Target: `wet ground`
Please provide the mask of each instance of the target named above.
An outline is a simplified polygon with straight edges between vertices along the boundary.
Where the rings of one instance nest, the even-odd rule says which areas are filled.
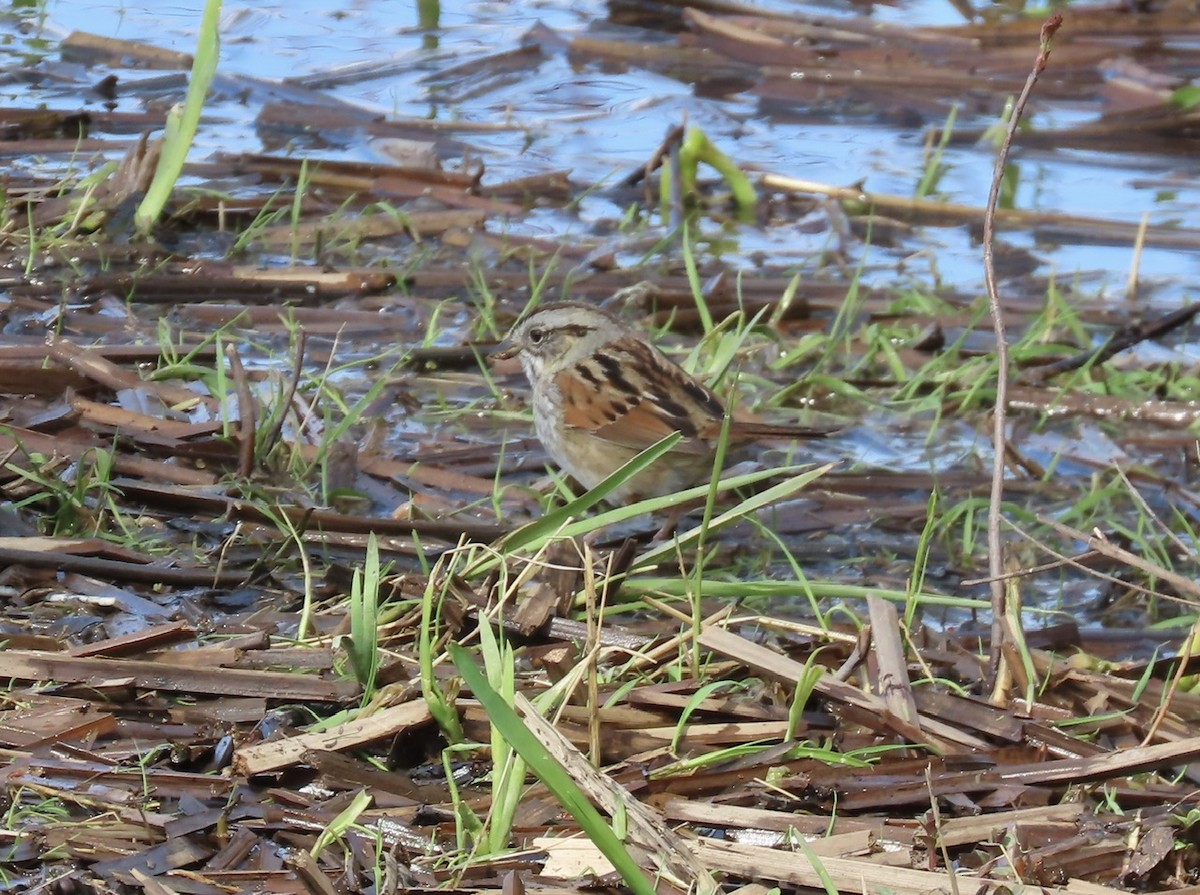
[[[687,13],[675,6],[578,9],[552,4],[445,5],[437,27],[422,28],[387,4],[224,9],[221,65],[185,180],[196,197],[150,245],[122,246],[129,200],[117,190],[107,201],[104,239],[15,245],[7,331],[33,341],[49,326],[80,343],[157,341],[164,320],[178,345],[200,345],[212,326],[250,319],[244,363],[263,377],[286,375],[284,304],[307,335],[308,363],[400,360],[407,348],[445,348],[438,373],[395,372],[395,385],[369,407],[379,431],[367,448],[390,460],[426,459],[445,436],[467,449],[471,472],[487,478],[498,435],[523,436],[520,375],[503,377],[499,406],[463,342],[498,338],[541,282],[543,296],[597,300],[645,279],[655,284],[631,313],[689,306],[681,208],[657,204],[657,179],[638,176],[677,125],[697,127],[761,184],[754,223],[737,222],[710,170],[707,212],[689,220],[701,285],[720,317],[741,303],[752,310],[795,294],[790,322],[739,358],[749,407],[779,382],[808,381],[768,414],[807,408],[845,432],[811,448],[814,460],[847,460],[847,471],[913,475],[842,482],[888,505],[886,513],[804,506],[782,530],[816,575],[845,575],[844,556],[856,556],[854,583],[878,584],[892,574],[867,557],[891,555],[910,566],[930,490],[939,483],[963,514],[985,482],[990,452],[983,403],[928,395],[947,386],[927,363],[947,344],[985,352],[991,342],[982,308],[980,226],[996,148],[982,133],[994,125],[1033,63],[1037,22],[1004,15],[982,28],[947,3],[910,6],[816,10],[792,5]],[[1080,8],[1065,21],[1048,71],[1034,93],[1010,169],[1012,218],[1002,219],[997,264],[1014,334],[1053,344],[1044,354],[1084,352],[1114,331],[1185,305],[1200,236],[1186,227],[1197,200],[1187,112],[1172,102],[1195,60],[1193,20],[1169,7],[1144,20],[1119,7]],[[182,5],[167,13],[57,2],[7,18],[11,108],[49,111],[9,125],[13,196],[117,160],[182,97],[184,59],[148,52],[188,53],[200,14]],[[1095,445],[1096,419],[1130,413],[1106,407],[1016,418],[1030,463],[1013,488],[1049,492],[1043,511],[1077,506],[1095,474],[1119,456],[1154,467],[1153,481],[1180,480],[1190,410],[1155,415],[1169,425],[1145,457],[1145,438],[1118,425]],[[1055,577],[1031,590],[1029,603],[1077,610],[1105,604],[1106,588]],[[1148,371],[1188,369],[1194,344],[1185,325],[1156,350],[1118,358]],[[978,543],[954,531],[934,547],[943,588],[956,592]],[[382,516],[408,504],[410,484],[368,488],[357,509]],[[782,369],[776,361],[809,333],[845,335]],[[1128,394],[1188,400],[1187,376],[1158,372],[1176,385]],[[376,374],[349,366],[334,381],[361,396]],[[426,495],[431,516],[463,513],[463,496]],[[698,323],[684,311],[665,340],[681,346],[696,338]],[[871,192],[877,209],[828,197],[847,185]],[[816,544],[789,536],[810,530],[814,513],[833,534]],[[1077,318],[1038,332],[1055,300]],[[535,444],[506,455],[526,469],[541,465]],[[1034,391],[1026,402],[1034,411],[1060,404],[1054,392]],[[940,127],[953,118],[953,134],[935,159]],[[96,45],[81,30],[132,44]],[[45,222],[62,211],[50,201],[37,207]],[[925,176],[926,204],[907,205]],[[315,290],[310,275],[321,267],[332,279]],[[968,208],[948,217],[938,211],[952,202]]]
[[[905,744],[945,757],[938,794],[958,812],[1003,810],[1030,858],[1007,879],[1166,888],[1193,882],[1188,820],[1174,816],[1195,773],[1149,783],[1131,776],[1188,764],[1198,753],[1187,663],[1148,662],[1095,672],[1039,650],[1080,650],[1122,659],[1176,648],[1195,606],[1196,335],[1190,282],[1196,263],[1195,95],[1200,27],[1189,3],[1071,7],[1017,138],[995,248],[1012,351],[1005,557],[1030,630],[1030,663],[1016,669],[1006,708],[985,707],[986,553],[982,537],[990,467],[995,343],[983,298],[980,234],[997,145],[989,133],[1034,63],[1040,18],[934,2],[892,6],[448,4],[424,27],[400,4],[225,7],[219,75],[170,218],[147,240],[131,231],[146,133],[155,134],[182,93],[200,11],[61,3],[6,10],[2,148],[7,158],[0,353],[4,464],[0,586],[7,601],[0,676],[27,683],[6,719],[14,889],[87,868],[94,883],[162,891],[165,866],[174,891],[324,891],[330,876],[385,890],[444,883],[461,813],[441,782],[390,771],[440,761],[416,667],[421,596],[436,586],[449,633],[462,639],[502,592],[516,602],[523,688],[587,666],[580,642],[604,645],[605,688],[591,693],[648,712],[584,717],[570,733],[608,762],[631,762],[630,788],[676,755],[669,731],[698,699],[711,722],[689,754],[791,734],[834,743],[840,754]],[[578,627],[580,610],[596,590],[574,555],[503,545],[510,568],[533,581],[497,590],[487,544],[546,513],[553,487],[531,430],[521,374],[480,360],[533,297],[602,301],[612,302],[700,375],[737,370],[737,403],[771,419],[836,426],[799,459],[836,464],[817,483],[714,536],[703,561],[649,542],[655,520],[630,520],[594,539],[603,558],[630,574],[601,576],[615,639]],[[697,798],[663,808],[679,824],[724,824],[707,801],[762,810],[745,824],[778,824],[799,805],[829,831],[833,813],[857,812],[839,857],[887,848],[931,869],[939,820],[892,820],[927,807],[926,762],[901,753],[852,779],[788,749],[718,769],[706,783],[655,782],[655,792]],[[384,718],[370,731],[347,660],[347,593],[371,531],[401,579],[385,595]],[[712,168],[684,201],[651,164],[675,168],[685,127],[700,128],[757,186],[756,208],[740,218]],[[672,637],[689,635],[658,601],[681,598],[695,638],[750,697],[712,702]],[[376,815],[320,866],[312,831],[335,821],[357,788],[374,793]],[[817,656],[840,676],[822,679],[802,735],[786,723],[805,660]],[[982,827],[950,836],[959,866],[994,868],[1001,853]],[[1056,813],[1076,781],[1105,781],[1102,822],[1087,812]],[[522,818],[526,831],[557,829],[556,804],[539,795]],[[926,686],[900,703],[883,700],[918,665]],[[371,864],[373,836],[390,836],[389,885]],[[709,852],[738,881],[765,873],[762,854],[746,853],[746,872]],[[346,754],[382,739],[386,774]],[[793,461],[786,445],[752,456],[750,470]],[[54,814],[89,821],[79,837],[52,835]],[[503,869],[485,862],[470,879],[479,890],[498,887]],[[485,715],[463,700],[470,735],[486,739]],[[736,601],[741,614],[728,632],[711,617]],[[305,731],[313,717],[330,718],[336,738]],[[769,879],[816,886],[791,865]],[[851,862],[837,879],[854,891],[862,866]],[[646,668],[613,657],[657,649]],[[768,785],[779,765],[789,773],[784,797]],[[920,892],[945,882],[940,875],[905,880]],[[1151,804],[1148,824],[1114,819]],[[515,862],[524,880],[545,856]]]
[[[352,122],[334,128],[312,118],[293,120],[277,106],[318,106],[443,134],[438,155],[448,169],[483,165],[488,184],[555,171],[570,171],[577,201],[568,211],[534,210],[508,219],[503,230],[518,236],[579,239],[621,222],[630,207],[615,183],[648,160],[670,129],[687,119],[746,167],[823,183],[912,196],[928,165],[930,133],[951,118],[959,134],[993,126],[1027,71],[1037,45],[999,7],[978,10],[1007,29],[976,71],[962,6],[929,0],[888,6],[772,4],[746,8],[812,26],[780,33],[787,52],[738,53],[735,36],[684,30],[679,6],[444,3],[437,28],[419,28],[415,10],[382,3],[226,4],[222,20],[223,46],[218,80],[194,156],[197,160],[223,153],[265,152],[388,164],[387,140]],[[59,40],[78,30],[187,53],[193,50],[201,3],[142,10],[120,4],[51,2],[6,16],[9,96],[18,103],[137,114],[178,99],[178,76],[80,52],[59,53]],[[1026,117],[1038,131],[1082,129],[1107,114],[1150,109],[1155,99],[1188,82],[1197,34],[1181,13],[1156,30],[1128,27],[1120,6],[1109,13],[1084,12],[1068,20],[1059,40],[1061,64],[1051,68]],[[1015,158],[1017,208],[1134,223],[1187,224],[1196,211],[1195,166],[1186,152],[1159,153],[1130,124],[1118,145],[1096,148],[1065,137],[1021,150]],[[868,260],[879,281],[894,284],[898,276],[979,289],[979,250],[960,227],[921,233],[901,253],[877,249]],[[1113,296],[1122,291],[1131,263],[1131,244],[1016,233],[1011,243],[1034,252],[1038,270]],[[772,263],[812,264],[831,236],[816,220],[779,227],[737,229],[721,259],[735,268],[751,268],[762,252]],[[947,146],[933,192],[948,201],[981,206],[991,178],[994,146],[968,138]],[[1194,253],[1149,250],[1140,259],[1142,275],[1178,301],[1185,277],[1196,272]],[[882,40],[860,35],[862,22],[903,31],[902,53],[881,60]],[[112,74],[118,82],[105,99],[82,91]],[[38,166],[46,160],[17,159],[18,169]],[[772,66],[763,76],[754,71],[756,61]],[[625,264],[642,254],[630,246]]]
[[[801,332],[827,330],[859,283],[876,288],[842,325],[861,341],[840,358],[787,368],[786,377],[825,373],[856,387],[850,401],[817,384],[804,399],[848,427],[845,436],[814,448],[816,459],[845,458],[863,468],[975,475],[988,464],[985,430],[969,417],[927,431],[911,425],[876,362],[868,325],[896,344],[918,343],[927,324],[953,343],[962,325],[981,331],[979,213],[938,221],[937,203],[983,206],[995,155],[993,140],[970,136],[994,125],[1037,53],[1032,28],[1009,16],[976,35],[957,6],[928,3],[879,8],[728,7],[726,19],[673,6],[445,5],[434,29],[385,4],[225,7],[221,64],[187,181],[201,198],[152,252],[127,254],[134,267],[163,263],[162,280],[77,280],[114,261],[72,248],[76,269],[18,250],[10,264],[29,267],[38,300],[68,298],[30,314],[13,301],[8,330],[33,337],[57,315],[66,335],[150,340],[166,318],[184,345],[244,311],[245,290],[227,264],[287,267],[292,289],[317,304],[299,317],[312,341],[342,359],[498,337],[528,299],[530,282],[545,274],[547,296],[599,297],[646,279],[665,290],[649,307],[687,305],[677,211],[662,210],[636,175],[678,124],[699,127],[744,169],[769,175],[754,225],[733,221],[713,180],[713,214],[696,218],[694,239],[706,289],[728,308],[743,287],[762,303],[784,296],[794,275],[806,307],[776,353]],[[1185,115],[1170,116],[1170,95],[1194,66],[1195,25],[1169,7],[1147,26],[1119,7],[1091,7],[1067,18],[1050,68],[1025,115],[1031,135],[1013,156],[1011,205],[1027,215],[1002,224],[1000,264],[1004,296],[1020,327],[1054,289],[1082,316],[1080,350],[1133,314],[1164,313],[1184,303],[1199,241],[1186,227],[1196,202]],[[200,11],[179,5],[166,12],[63,2],[8,16],[11,106],[89,115],[86,144],[73,144],[78,119],[35,121],[12,132],[10,177],[14,185],[86,172],[123,152],[182,96],[181,61],[150,59],[137,42],[177,54],[192,49]],[[404,457],[409,434],[467,425],[486,444],[472,417],[485,393],[471,371],[405,379],[401,387],[416,409],[381,403],[385,450]],[[304,275],[312,264],[376,269],[397,278],[338,293],[338,282],[314,297]],[[234,277],[212,295],[188,283],[179,299],[164,250]],[[257,283],[255,335],[276,355],[246,364],[278,368],[273,283]],[[289,193],[305,159],[324,166],[297,207],[308,228],[288,227]],[[822,197],[822,187],[857,186],[880,196],[880,215]],[[433,194],[421,175],[393,178],[391,168],[432,156],[449,177]],[[350,327],[338,311],[388,315],[383,341]],[[1070,427],[1033,445],[1042,465],[1079,442]],[[1150,364],[1189,361],[1193,345],[1186,333]],[[887,205],[884,193],[907,201],[930,172],[924,189],[936,208]],[[876,532],[850,530],[854,541],[834,543],[832,553],[862,553]],[[125,289],[137,305],[97,314],[96,297],[120,300]],[[77,33],[94,33],[135,42],[127,47],[97,47]],[[954,136],[935,162],[936,131],[953,116]],[[1092,133],[1100,124],[1127,136],[1106,146]],[[399,495],[372,500],[373,512],[394,511]],[[432,416],[421,412],[433,400],[450,404]],[[500,317],[473,313],[497,301]],[[966,347],[987,348],[982,331]],[[684,342],[696,332],[679,317]],[[812,182],[793,192],[788,177]]]

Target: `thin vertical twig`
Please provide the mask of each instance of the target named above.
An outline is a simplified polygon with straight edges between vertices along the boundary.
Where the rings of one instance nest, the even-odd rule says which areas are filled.
[[[989,664],[991,681],[995,685],[1001,665],[1005,637],[1006,593],[1007,582],[1003,576],[1004,568],[1001,533],[1006,437],[1006,417],[1009,364],[1008,350],[1002,309],[995,278],[994,259],[994,223],[1005,167],[1018,124],[1032,90],[1048,62],[1052,40],[1062,23],[1062,15],[1056,14],[1046,20],[1042,27],[1039,53],[1022,91],[1013,106],[1004,138],[998,153],[984,218],[983,233],[985,283],[996,342],[997,362],[997,386],[993,417],[993,439],[994,455],[988,519],[989,575],[991,579],[992,623],[991,651]]]
[[[253,474],[255,465],[255,447],[257,428],[257,409],[251,391],[247,375],[235,345],[227,344],[224,349],[230,365],[235,385],[238,403],[238,422],[239,455],[238,476],[246,480]]]
[[[291,376],[284,395],[278,405],[279,409],[273,419],[271,427],[262,439],[261,453],[265,456],[274,448],[281,436],[282,430],[294,399],[303,373],[303,365],[306,349],[306,331],[300,328],[296,334],[294,350],[295,354]]]

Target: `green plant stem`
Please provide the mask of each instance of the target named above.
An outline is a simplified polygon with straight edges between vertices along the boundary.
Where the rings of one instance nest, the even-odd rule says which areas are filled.
[[[220,46],[219,35],[219,18],[222,0],[207,0],[199,33],[186,100],[182,108],[175,106],[169,112],[164,133],[162,152],[150,186],[135,215],[135,224],[139,233],[148,234],[158,221],[181,173],[196,133],[206,97],[218,63]]]
[[[525,761],[533,772],[551,791],[562,805],[576,820],[585,833],[617,870],[635,895],[656,895],[655,887],[608,824],[579,787],[530,731],[512,707],[493,689],[474,663],[468,650],[452,642],[447,649],[464,681],[484,708],[491,723],[499,728],[511,746]]]
[[[708,164],[724,177],[733,195],[739,219],[743,221],[752,221],[758,196],[750,181],[731,159],[714,145],[703,131],[697,128],[690,128],[684,139],[679,151],[681,178],[684,195],[695,194],[698,166],[701,161]]]

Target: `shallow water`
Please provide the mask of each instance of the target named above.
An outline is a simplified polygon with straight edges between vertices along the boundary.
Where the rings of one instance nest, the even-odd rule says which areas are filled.
[[[421,30],[408,3],[307,1],[291,4],[226,4],[222,17],[223,45],[219,81],[192,159],[220,151],[311,151],[321,157],[387,161],[375,143],[351,135],[331,145],[325,134],[273,134],[256,127],[257,104],[244,101],[248,80],[313,84],[340,100],[382,115],[451,122],[510,123],[512,128],[466,137],[467,157],[485,161],[488,183],[555,169],[568,169],[576,183],[605,185],[645,163],[670,127],[686,119],[704,129],[739,165],[839,185],[861,182],[871,191],[911,195],[925,167],[924,131],[943,122],[926,111],[903,127],[880,120],[876,109],[765,108],[748,93],[717,99],[696,95],[691,85],[641,68],[574,61],[548,37],[545,51],[508,65],[495,57],[519,49],[534,29],[566,41],[582,34],[631,41],[672,42],[671,35],[612,24],[603,5],[551,2],[443,3],[439,29]],[[1014,155],[1021,172],[1018,207],[1132,221],[1192,221],[1199,199],[1194,158],[1153,158],[1115,153],[1030,150]],[[70,75],[91,84],[110,72],[57,64],[56,41],[76,28],[186,52],[192,48],[202,2],[147,6],[50,0],[45,19],[4,17],[10,56],[67,79],[58,83],[10,83],[9,100],[70,107],[81,102]],[[1037,253],[1042,272],[1070,280],[1082,274],[1092,289],[1121,294],[1132,260],[1132,248],[1035,243],[1014,233],[1005,239]],[[936,267],[914,267],[946,284],[977,291],[982,280],[979,248],[962,228],[927,229],[920,237],[936,255]],[[742,227],[725,263],[745,267],[760,250],[776,262],[801,262],[827,244],[829,235]],[[982,206],[991,181],[993,153],[986,145],[949,147],[939,193],[950,201]],[[619,221],[624,210],[600,189],[579,203],[577,216],[543,212],[506,224],[511,234],[560,236]],[[1187,291],[1181,283],[1198,273],[1195,253],[1147,249],[1139,266],[1157,301],[1175,302]],[[961,16],[948,1],[924,0],[871,8],[878,20],[906,25],[960,24]],[[1060,126],[1096,117],[1097,108],[1036,98],[1029,115],[1039,126]],[[894,278],[896,263],[911,254],[911,245],[901,252],[876,254],[867,278],[882,282]],[[998,108],[981,115],[961,112],[957,126],[987,126],[1001,112]],[[862,13],[849,3],[816,7],[827,19]],[[157,74],[119,68],[112,73],[132,84]],[[117,110],[140,106],[144,93],[117,101]],[[763,5],[780,11],[814,9],[780,1]],[[451,168],[463,160],[452,155],[443,160]],[[1169,189],[1156,182],[1171,177]]]
[[[683,80],[569,50],[577,37],[604,38],[614,45],[675,46],[676,35],[615,24],[602,6],[554,3],[447,3],[438,30],[420,30],[409,7],[377,2],[225,7],[221,65],[191,159],[194,163],[240,153],[394,164],[385,140],[372,139],[360,124],[307,127],[303,115],[330,106],[351,107],[431,135],[446,170],[484,168],[483,184],[570,170],[572,203],[554,201],[510,217],[494,215],[470,237],[544,237],[549,247],[600,246],[620,269],[639,267],[667,230],[655,211],[638,208],[636,223],[623,223],[638,194],[614,185],[649,159],[669,129],[685,121],[699,126],[743,168],[911,197],[926,167],[926,130],[941,124],[951,105],[922,100],[903,114],[865,102],[804,106],[762,102],[749,92],[713,97]],[[894,392],[888,371],[852,370],[864,378],[862,405],[846,413],[846,430],[804,450],[809,461],[849,461],[844,467],[896,478],[864,483],[825,520],[801,506],[790,513],[789,543],[810,576],[853,577],[901,589],[916,552],[930,487],[952,479],[939,510],[984,501],[991,452],[986,414],[952,412],[939,419],[884,405]],[[894,288],[844,326],[853,334],[891,316],[898,295],[952,289],[948,342],[964,327],[973,298],[982,292],[981,249],[967,227],[898,226],[869,245],[837,204],[772,198],[769,227],[701,219],[698,254],[721,253],[707,268],[762,272],[776,301],[794,270],[826,277],[811,327],[829,329],[854,279]],[[44,19],[0,16],[10,73],[0,85],[12,107],[157,113],[183,96],[182,73],[62,62],[58,43],[75,29],[190,52],[202,3],[148,9],[50,1]],[[1191,223],[1198,198],[1193,159],[1100,151],[1021,149],[1014,155],[1021,174],[1018,207],[1116,220]],[[1188,295],[1196,254],[1149,248],[1139,260],[1144,290],[1131,302],[1123,298],[1133,247],[1054,242],[1014,230],[1001,240],[1033,260],[1004,284],[1023,323],[1041,308],[1049,276],[1075,287],[1070,299],[1088,304],[1088,324],[1125,320],[1153,304],[1176,305]],[[476,447],[488,462],[499,439],[529,436],[526,419],[511,422],[524,390],[517,378],[500,384],[510,398],[497,399],[471,370],[399,377],[406,400],[385,400],[376,411],[384,456],[413,458],[443,439]],[[481,327],[468,275],[463,282],[416,294],[400,288],[368,298],[341,295],[309,332],[309,362],[361,360],[420,341],[439,301],[446,301],[428,343],[453,348],[469,337],[498,335]],[[1032,413],[1014,424],[1032,459],[1056,470],[1048,495],[1028,476],[1014,475],[1015,503],[1065,513],[1088,491],[1096,467],[1071,461],[1088,445],[1090,422],[1049,420],[1041,443],[1029,438]],[[160,312],[198,339],[222,316],[189,316],[189,307],[111,305],[98,311],[84,300],[89,317],[75,332],[81,338],[148,338]],[[951,202],[982,207],[991,181],[994,149],[982,144],[948,147],[938,194]],[[978,508],[973,542],[963,521],[941,540],[928,583],[951,594],[979,561]],[[1062,606],[1098,602],[1098,584],[1057,574],[1030,584],[1027,605]],[[955,24],[959,14],[944,0],[872,8],[878,19],[903,24]],[[354,257],[402,269],[432,249],[405,239],[365,240]],[[1094,119],[1100,106],[1038,99],[1029,112],[1037,123],[1061,126]],[[437,262],[455,270],[487,269],[498,241],[444,246]],[[14,158],[9,171],[51,174],[98,165],[100,155]],[[1175,477],[1182,465],[1171,442],[1128,454]],[[230,241],[188,231],[185,255],[224,260]],[[391,361],[330,376],[330,382],[358,396]],[[279,374],[286,335],[276,320],[262,317],[255,338],[276,348],[271,362]],[[39,317],[11,323],[9,331],[37,338],[60,314],[52,296]],[[371,515],[385,518],[408,493],[395,481],[372,496]],[[997,114],[969,96],[956,126],[987,127]],[[277,245],[238,261],[255,265],[285,264],[290,260]],[[542,456],[532,449],[511,476],[524,484],[535,478]],[[583,254],[567,254],[562,263],[610,284]],[[111,73],[119,79],[116,99],[105,100],[88,89]],[[224,170],[210,166],[186,182],[223,188]],[[529,290],[521,283],[507,294],[506,312],[515,313]],[[968,348],[987,352],[992,343],[984,320]],[[360,314],[346,333],[340,336],[337,308]],[[129,322],[126,332],[97,325],[102,313]],[[277,181],[246,187],[231,176],[229,190],[271,191]],[[914,317],[913,333],[941,316],[923,309]],[[861,14],[849,5],[821,12],[826,16]],[[387,325],[375,332],[372,314],[388,314]],[[678,269],[677,242],[663,266]],[[261,373],[265,362],[248,354],[247,366]],[[130,134],[100,136],[126,144]],[[263,114],[272,103],[286,114]],[[775,9],[806,9],[779,1]]]

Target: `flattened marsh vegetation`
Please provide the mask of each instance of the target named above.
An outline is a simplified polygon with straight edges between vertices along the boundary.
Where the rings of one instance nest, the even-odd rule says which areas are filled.
[[[592,29],[572,30],[544,3],[552,32],[456,59],[456,25],[421,26],[421,66],[369,64],[347,77],[321,72],[270,84],[236,62],[248,42],[227,39],[190,158],[156,226],[139,234],[131,215],[156,166],[153,138],[184,91],[183,58],[161,79],[146,70],[155,47],[65,38],[60,52],[86,66],[65,103],[38,79],[6,114],[17,152],[0,215],[4,334],[0,347],[3,645],[6,874],[44,884],[69,875],[98,890],[149,884],[190,891],[439,888],[579,887],[580,866],[616,872],[631,891],[706,890],[765,880],[790,890],[922,892],[959,884],[1167,889],[1196,882],[1193,799],[1196,561],[1194,308],[1170,272],[1196,236],[1166,219],[1195,209],[1192,185],[1163,184],[1158,220],[1043,202],[1074,169],[1044,146],[1073,147],[1107,175],[1138,153],[1179,151],[1187,98],[1158,93],[1154,128],[1112,108],[1099,121],[1094,33],[1107,56],[1161,40],[1153,63],[1188,72],[1187,17],[1076,6],[1058,45],[1062,80],[1046,82],[1002,202],[1002,292],[1011,361],[1004,512],[1011,648],[998,677],[989,663],[985,528],[997,362],[986,303],[966,267],[982,197],[954,191],[993,150],[975,140],[997,121],[1035,52],[1025,20],[916,29],[866,19],[665,7],[634,23],[616,6]],[[772,420],[833,424],[829,438],[756,451],[719,486],[616,509],[553,472],[532,435],[524,378],[483,355],[530,304],[563,298],[609,302],[738,406]],[[843,133],[903,139],[850,175],[800,183],[763,148],[767,134],[821,133],[835,117]],[[683,84],[690,124],[640,145],[641,108],[672,110]],[[351,92],[383,83],[431,105],[419,114],[371,108]],[[694,500],[675,539],[651,543],[657,512]],[[1098,108],[1092,124],[1058,126],[1060,95]],[[110,108],[84,90],[110,70],[121,87]],[[654,104],[610,108],[621,88],[661,91]],[[818,140],[810,145],[806,176],[832,163]],[[631,142],[615,148],[595,121],[615,121]],[[932,126],[926,153],[912,137],[914,115]],[[28,64],[44,75],[60,60],[40,49]],[[1103,258],[1103,270],[1068,275],[1080,257]],[[1104,143],[1113,116],[1124,126],[1121,145]]]

